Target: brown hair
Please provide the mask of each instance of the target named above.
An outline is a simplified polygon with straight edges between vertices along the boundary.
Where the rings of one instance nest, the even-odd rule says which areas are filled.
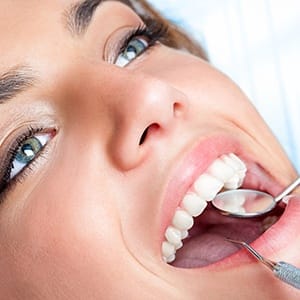
[[[133,8],[146,24],[149,23],[149,20],[154,19],[166,26],[168,28],[167,37],[163,42],[167,46],[177,49],[182,49],[187,51],[190,53],[200,57],[208,61],[208,56],[206,52],[203,48],[197,41],[190,37],[187,33],[172,22],[166,19],[145,0],[130,0],[130,6]]]

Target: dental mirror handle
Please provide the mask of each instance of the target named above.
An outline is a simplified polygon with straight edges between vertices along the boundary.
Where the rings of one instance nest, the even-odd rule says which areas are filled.
[[[300,177],[299,177],[293,182],[278,195],[274,198],[274,200],[276,203],[280,201],[297,187],[300,183]]]

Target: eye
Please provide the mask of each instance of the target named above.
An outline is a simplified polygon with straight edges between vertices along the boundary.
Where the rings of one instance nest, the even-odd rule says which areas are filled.
[[[158,45],[157,41],[166,40],[168,33],[168,29],[165,25],[160,23],[155,20],[152,20],[149,25],[142,25],[129,31],[119,42],[117,46],[118,51],[114,58],[114,64],[120,67],[124,67],[127,65],[139,56],[150,49],[152,46]]]
[[[33,127],[29,126],[20,134],[16,136],[8,147],[3,146],[4,150],[0,149],[0,172],[0,205],[11,190],[31,173],[35,167],[40,166],[40,159],[47,157],[42,155],[49,142],[53,139],[57,132],[57,129],[53,128]]]
[[[34,160],[39,154],[47,143],[51,138],[51,133],[45,133],[43,134],[38,134],[27,138],[18,145],[18,147],[15,151],[11,161],[11,168],[9,176],[9,179],[13,179],[16,176]]]
[[[149,46],[148,42],[144,39],[140,37],[136,37],[131,40],[125,48],[118,56],[115,62],[116,65],[122,67],[126,66],[128,64],[137,57],[145,51]]]

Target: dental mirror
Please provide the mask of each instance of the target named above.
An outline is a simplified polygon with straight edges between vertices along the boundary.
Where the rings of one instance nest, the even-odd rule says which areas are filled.
[[[269,194],[260,191],[247,189],[232,190],[223,192],[217,195],[212,201],[212,205],[224,215],[234,217],[244,218],[248,218],[260,216],[265,214],[269,212],[287,195],[297,187],[300,183],[300,177],[299,177],[294,181],[277,196],[275,198]]]

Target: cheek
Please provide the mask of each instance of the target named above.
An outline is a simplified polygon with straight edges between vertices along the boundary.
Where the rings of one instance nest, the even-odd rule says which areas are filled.
[[[103,286],[113,285],[111,278],[107,272],[108,268],[114,274],[120,273],[115,264],[123,250],[119,233],[117,223],[112,221],[118,219],[113,212],[101,204],[101,199],[96,199],[95,195],[91,193],[85,184],[71,192],[66,181],[53,180],[53,176],[49,176],[46,184],[37,187],[26,200],[26,205],[14,214],[10,214],[10,220],[5,221],[5,232],[1,232],[1,240],[6,242],[1,247],[2,253],[7,259],[0,272],[2,278],[7,278],[8,269],[15,282],[15,287],[21,289],[26,285],[34,290],[45,290],[52,286],[63,287],[64,285],[72,287],[75,282],[81,282],[80,286],[96,286],[96,282],[92,282],[97,279],[97,284]]]

